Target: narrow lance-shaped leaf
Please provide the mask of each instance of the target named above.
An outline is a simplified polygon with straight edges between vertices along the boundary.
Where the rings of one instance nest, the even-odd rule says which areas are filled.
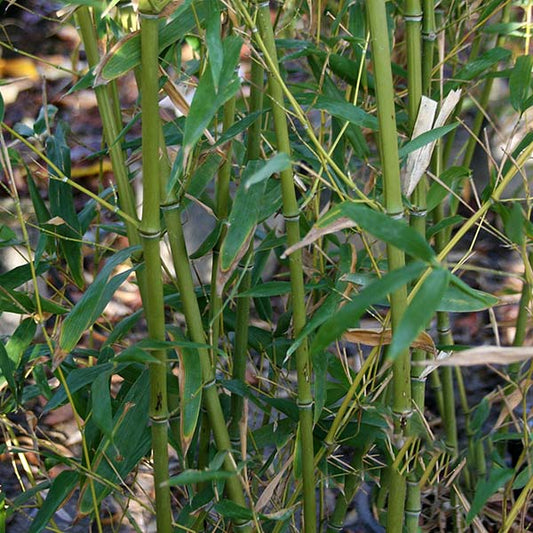
[[[59,345],[64,352],[69,352],[74,348],[83,334],[98,318],[113,295],[115,291],[126,279],[131,271],[126,271],[119,274],[110,281],[108,280],[114,268],[128,259],[133,252],[139,247],[130,247],[118,252],[107,261],[85,293],[65,319],[60,336]]]
[[[91,387],[92,411],[93,420],[99,429],[111,440],[113,427],[110,391],[110,377],[111,371],[100,373],[93,382]]]
[[[393,333],[393,337],[388,352],[388,358],[393,360],[401,354],[404,350],[408,348],[426,326],[436,310],[449,283],[450,277],[448,270],[441,268],[435,268],[422,284],[405,311],[396,330]]]
[[[402,221],[396,220],[385,214],[371,209],[365,206],[350,201],[346,201],[338,205],[317,221],[315,227],[319,229],[325,227],[342,218],[348,218],[364,230],[378,238],[404,251],[415,258],[430,262],[434,259],[435,254],[431,247],[424,238]]]
[[[61,506],[64,501],[75,488],[79,480],[79,474],[71,470],[67,470],[62,472],[55,478],[43,504],[38,511],[29,528],[27,533],[39,533],[44,530],[55,513]]]
[[[391,271],[381,278],[366,287],[349,302],[342,307],[329,319],[322,325],[312,343],[311,348],[312,353],[323,351],[328,345],[337,339],[348,329],[357,326],[360,318],[369,307],[380,302],[393,292],[397,290],[419,276],[426,267],[423,262],[413,261],[403,268]]]
[[[180,407],[180,433],[182,452],[185,455],[192,441],[196,428],[200,412],[202,397],[202,371],[197,349],[184,346],[176,347],[179,359],[178,375],[179,385]],[[170,328],[169,332],[174,341],[185,340],[183,336],[178,328]]]

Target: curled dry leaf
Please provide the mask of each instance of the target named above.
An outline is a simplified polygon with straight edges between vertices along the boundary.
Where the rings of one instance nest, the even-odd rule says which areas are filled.
[[[302,248],[312,243],[325,235],[326,235],[349,228],[357,226],[355,222],[347,217],[340,217],[331,224],[324,227],[313,227],[301,241],[287,248],[281,258],[285,258],[297,250]]]
[[[390,344],[392,339],[392,330],[389,328],[385,329],[373,328],[354,328],[349,330],[343,335],[343,339],[349,342],[367,345],[368,346],[378,346]],[[411,348],[420,349],[436,355],[437,350],[432,338],[427,332],[422,331],[411,345]]]
[[[509,347],[487,346],[481,346],[475,348],[457,352],[449,357],[438,361],[426,361],[418,362],[417,364],[427,365],[450,366],[470,366],[492,364],[507,365],[513,363],[521,362],[529,359],[533,359],[533,347]]]
[[[523,403],[524,396],[524,392],[533,384],[533,380],[529,379],[525,379],[519,384],[518,388],[506,396],[502,390],[498,394],[499,399],[502,400],[502,408],[493,429],[496,430],[500,428],[509,416],[517,407]]]

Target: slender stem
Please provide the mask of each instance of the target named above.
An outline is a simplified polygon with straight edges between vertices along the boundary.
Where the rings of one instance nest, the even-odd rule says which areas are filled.
[[[236,318],[235,341],[233,360],[233,378],[242,382],[245,378],[248,344],[249,322],[251,297],[237,297],[236,310]],[[262,109],[263,93],[263,81],[264,71],[259,61],[252,61],[251,74],[251,88],[249,113],[253,113]],[[244,403],[242,396],[232,393],[231,400],[231,417],[230,432],[232,443],[235,449],[240,441],[240,421],[242,420]],[[249,161],[259,159],[261,152],[261,120],[259,116],[248,129],[247,149],[245,159]],[[253,248],[251,243],[250,248],[245,256],[243,266],[246,270],[239,286],[240,294],[251,287],[252,277],[252,260]]]
[[[119,203],[122,210],[133,219],[137,220],[134,195],[129,182],[127,168],[121,144],[117,142],[120,133],[120,129],[113,103],[112,95],[108,86],[102,85],[95,87],[98,109],[101,116],[104,136],[108,147],[112,166],[118,190]],[[95,67],[100,60],[95,29],[89,8],[81,5],[76,12],[82,40],[86,53],[88,63],[91,68]],[[134,221],[126,221],[126,227],[129,241],[131,245],[141,244]]]
[[[141,15],[141,89],[142,135],[143,204],[140,232],[146,269],[146,290],[143,301],[150,338],[159,341],[165,341],[165,319],[160,252],[160,189],[159,136],[160,126],[158,102],[158,19]],[[172,529],[172,516],[170,502],[168,455],[167,358],[166,350],[155,350],[151,353],[159,361],[150,365],[150,403],[149,411],[152,424],[152,440],[156,501],[156,520],[158,533],[170,533]]]
[[[309,533],[316,531],[316,510],[313,435],[313,399],[311,391],[312,371],[307,342],[304,341],[296,351],[296,364],[298,387],[298,399],[302,471],[304,511],[304,532]],[[279,68],[273,30],[271,23],[269,6],[262,4],[258,9],[257,19],[260,36],[273,63],[269,65],[268,78],[268,93],[271,101],[278,152],[286,152],[290,156],[291,152],[286,115],[283,103],[283,90],[279,78]],[[283,215],[286,223],[287,241],[288,247],[300,241],[299,212],[298,202],[296,198],[292,166],[281,173],[281,180]],[[305,299],[301,250],[289,256],[289,262],[293,315],[293,336],[298,337],[306,322]]]
[[[387,33],[382,30],[388,27],[385,0],[372,0],[366,2],[372,48],[379,126],[379,141],[384,187],[386,213],[397,218],[403,217],[403,208],[400,183],[398,150],[394,100],[394,90],[391,67],[390,46]],[[410,370],[411,363],[409,349],[405,349],[393,363],[393,382],[394,448],[399,451],[409,431],[409,421],[412,411],[411,401]],[[400,531],[404,520],[406,478],[392,465],[389,470],[390,479],[389,500],[387,522],[387,532]],[[407,292],[405,286],[391,294],[391,322],[393,333],[397,330],[400,321],[407,304]],[[387,245],[388,267],[390,271],[402,268],[405,264],[404,253],[391,245]]]

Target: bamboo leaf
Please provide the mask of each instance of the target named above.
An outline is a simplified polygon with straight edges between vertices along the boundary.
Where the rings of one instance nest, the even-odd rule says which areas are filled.
[[[450,189],[452,188],[454,184],[468,177],[471,172],[467,167],[453,166],[443,171],[439,176],[439,181],[432,182],[427,195],[427,207],[428,211],[432,211],[438,204],[440,204],[449,193],[448,189],[444,187],[441,183],[445,185]]]
[[[282,152],[276,154],[268,160],[257,165],[251,174],[246,176],[245,188],[248,189],[253,185],[265,180],[274,174],[290,168],[291,162],[288,154]]]
[[[98,274],[93,282],[65,319],[60,336],[59,345],[62,351],[67,352],[71,351],[75,346],[85,331],[97,320],[112,297],[116,289],[124,282],[131,272],[131,270],[125,271],[115,276],[109,281],[109,277],[115,267],[127,260],[130,256],[139,247],[130,247],[116,253],[115,255],[108,259]]]
[[[350,342],[372,346],[382,346],[389,345],[392,340],[392,330],[389,328],[385,329],[377,328],[373,329],[365,328],[351,328],[343,335],[343,339]],[[430,353],[436,354],[437,350],[432,338],[427,332],[421,331],[414,340],[410,344],[411,348],[421,349]]]
[[[78,287],[84,287],[84,282],[82,265],[81,242],[82,236],[79,222],[74,203],[72,188],[69,184],[59,180],[50,178],[48,192],[50,204],[50,215],[61,218],[66,223],[58,226],[53,226],[53,230],[58,238],[63,254],[73,278]],[[70,149],[66,143],[64,126],[60,123],[57,127],[54,136],[47,137],[46,146],[46,151],[49,158],[66,176],[70,176]],[[49,171],[52,177],[55,173],[51,167]]]
[[[200,470],[188,469],[176,476],[171,477],[169,480],[169,486],[178,486],[189,485],[214,481],[218,481],[227,479],[235,475],[234,473],[222,470]]]
[[[219,4],[217,0],[209,0],[209,13],[207,18],[206,37],[206,42],[208,51],[209,65],[216,92],[218,91],[220,78],[224,57],[224,53],[221,36],[220,13]]]
[[[5,346],[5,349],[9,357],[14,364],[16,369],[19,366],[24,352],[30,345],[36,333],[37,325],[33,318],[29,317],[21,322],[7,342]]]
[[[110,378],[111,370],[97,375],[96,379],[92,382],[91,391],[92,413],[94,422],[99,429],[103,432],[105,436],[112,440],[112,433],[113,427],[110,391]]]
[[[466,518],[467,527],[472,522],[474,518],[481,510],[489,498],[491,496],[497,492],[514,476],[514,470],[510,468],[495,468],[491,471],[488,479],[479,479],[476,488],[473,502]]]
[[[480,311],[492,307],[498,303],[499,299],[492,295],[472,288],[455,275],[451,275],[450,283],[437,307],[436,311],[453,312],[471,312]]]
[[[75,471],[67,470],[62,472],[55,478],[43,504],[38,511],[29,528],[27,533],[39,533],[44,530],[53,516],[77,485],[79,480],[79,474]]]
[[[16,395],[17,389],[16,382],[14,376],[16,369],[16,365],[9,356],[3,343],[0,341],[0,370],[3,377],[6,381],[13,395]]]
[[[399,158],[402,159],[411,153],[422,148],[427,145],[436,141],[457,127],[459,123],[453,123],[445,126],[437,127],[420,135],[404,144],[399,150]]]
[[[314,104],[315,108],[324,110],[339,119],[349,122],[354,125],[366,128],[374,131],[378,131],[378,123],[377,118],[351,103],[344,100],[323,96],[319,96]]]
[[[381,278],[367,286],[348,303],[342,307],[322,325],[312,343],[311,348],[312,353],[321,352],[332,342],[339,338],[349,328],[356,327],[360,318],[368,308],[384,299],[392,292],[397,290],[419,276],[426,267],[423,262],[415,261],[400,269],[391,271]]]
[[[444,91],[446,95],[450,90],[457,88],[465,82],[469,81],[475,78],[479,78],[483,73],[489,70],[495,65],[501,61],[507,60],[512,55],[510,51],[499,47],[495,47],[485,52],[474,60],[468,63],[454,75],[454,78],[445,84]]]
[[[235,503],[233,501],[224,499],[219,502],[215,504],[215,510],[223,516],[231,520],[241,521],[245,521],[253,519],[253,514],[250,510]]]
[[[402,221],[396,220],[383,213],[373,210],[365,206],[350,201],[346,201],[339,204],[318,220],[314,227],[318,230],[326,228],[335,222],[341,227],[349,227],[346,223],[346,218],[365,231],[386,242],[404,251],[415,258],[430,262],[435,258],[434,252],[424,238]]]
[[[179,358],[178,375],[180,403],[180,433],[182,453],[186,454],[193,439],[199,417],[202,400],[202,370],[197,349],[191,348],[184,346],[177,346],[176,349]],[[178,328],[170,328],[169,333],[174,340],[181,341],[186,341]]]
[[[525,55],[517,57],[509,79],[510,102],[515,110],[521,113],[525,111],[524,104],[527,100],[528,95],[530,91],[531,81],[531,71],[533,63],[532,57],[529,55]]]
[[[113,425],[115,429],[113,443],[106,437],[101,441],[94,456],[93,465],[93,470],[98,479],[106,480],[106,484],[95,482],[94,487],[97,501],[101,502],[104,497],[111,492],[113,484],[120,483],[150,449],[151,437],[149,428],[146,423],[148,417],[149,387],[148,371],[144,370],[137,378],[126,394],[122,397],[122,401],[113,418]],[[86,483],[81,490],[79,507],[81,513],[88,513],[94,510],[94,499]]]
[[[421,286],[404,312],[397,329],[394,333],[388,352],[388,358],[393,360],[397,357],[406,349],[410,346],[431,319],[449,283],[450,277],[448,270],[440,268],[435,268]]]
[[[227,37],[223,42],[223,53],[224,59],[219,82],[219,91],[215,85],[211,68],[205,70],[196,90],[185,124],[183,141],[185,157],[200,138],[218,110],[224,103],[236,93],[240,86],[240,81],[235,71],[239,59],[242,41],[238,36]]]

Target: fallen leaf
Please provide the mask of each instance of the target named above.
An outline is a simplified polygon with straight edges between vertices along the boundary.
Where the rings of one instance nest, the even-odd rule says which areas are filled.
[[[470,366],[492,364],[506,365],[531,359],[533,359],[533,347],[509,347],[487,346],[482,346],[457,352],[445,359],[437,361],[423,361],[416,363],[423,365],[448,366]]]

